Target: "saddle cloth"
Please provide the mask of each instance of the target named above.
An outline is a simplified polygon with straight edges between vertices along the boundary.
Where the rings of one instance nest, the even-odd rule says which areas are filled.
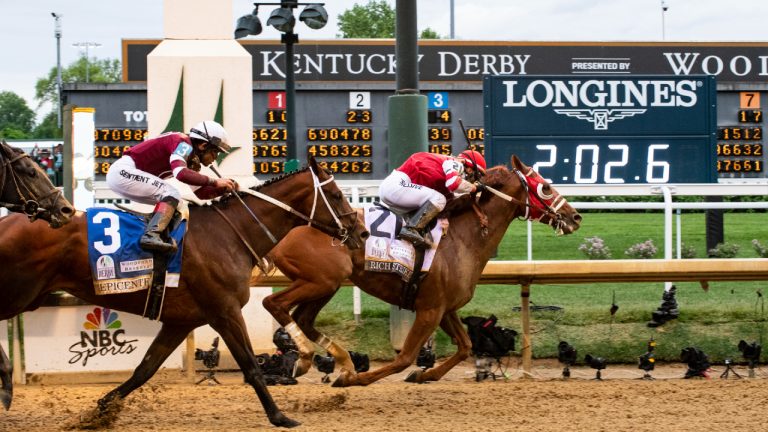
[[[88,208],[87,212],[88,256],[96,295],[119,294],[145,290],[151,287],[154,261],[152,252],[143,250],[138,244],[146,224],[144,218],[128,212],[106,208]],[[165,287],[177,287],[181,268],[182,244],[188,221],[184,219],[171,233],[178,245],[178,250],[169,261],[166,271]]]
[[[396,239],[397,234],[405,222],[401,216],[378,204],[372,204],[364,208],[366,227],[370,233],[370,237],[366,240],[365,251],[365,270],[379,272],[389,272],[397,274],[405,281],[409,281],[414,271],[415,247],[408,241]],[[440,241],[448,226],[448,220],[441,217],[430,232],[433,239],[433,244],[431,248],[426,250],[421,271],[429,271]]]

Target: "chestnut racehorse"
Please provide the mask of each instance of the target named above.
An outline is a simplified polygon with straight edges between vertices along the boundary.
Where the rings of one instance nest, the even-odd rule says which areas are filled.
[[[40,166],[27,154],[20,149],[8,145],[5,140],[0,140],[0,207],[7,208],[10,212],[25,213],[31,221],[38,219],[47,221],[51,227],[58,228],[69,222],[74,214],[74,208],[63,196],[62,191],[55,187]],[[0,401],[7,410],[10,406],[12,398],[12,365],[1,345],[0,348]]]
[[[305,373],[310,368],[315,343],[328,351],[342,370],[333,386],[366,385],[403,370],[413,363],[420,349],[439,325],[458,345],[458,351],[446,361],[433,368],[412,373],[406,381],[422,382],[439,380],[454,366],[468,357],[472,344],[456,312],[472,299],[480,274],[502,239],[510,223],[517,218],[540,221],[551,225],[558,233],[570,234],[579,228],[581,217],[556,190],[534,171],[512,156],[513,170],[501,165],[490,169],[481,182],[489,187],[477,197],[464,197],[473,204],[455,208],[450,211],[448,232],[441,240],[430,270],[421,283],[414,305],[415,321],[394,361],[378,369],[357,374],[348,352],[314,327],[315,317],[347,278],[364,291],[391,304],[403,307],[400,277],[392,274],[366,271],[364,265],[364,249],[352,250],[331,247],[331,242],[325,234],[309,228],[300,228],[291,232],[270,254],[276,266],[293,281],[289,287],[265,298],[262,305],[290,332],[300,350],[297,375]]]
[[[179,287],[167,290],[161,317],[162,327],[130,379],[101,398],[89,421],[105,422],[120,405],[118,401],[146,382],[193,329],[208,323],[223,338],[249,384],[254,388],[271,424],[289,428],[299,424],[282,413],[272,399],[256,361],[241,310],[248,300],[250,292],[249,278],[252,270],[274,245],[266,231],[278,241],[296,226],[309,223],[328,235],[346,241],[350,247],[359,247],[367,233],[329,173],[320,168],[312,157],[308,168],[282,176],[240,193],[242,201],[228,198],[206,206],[191,206],[188,228],[183,244],[183,259]],[[0,320],[37,307],[45,294],[55,290],[63,290],[93,304],[135,314],[143,314],[147,291],[104,295],[95,294],[88,259],[87,219],[79,212],[73,222],[58,230],[44,229],[12,215],[0,221],[0,283],[3,301],[0,305]],[[110,233],[119,237],[119,230],[116,226]]]

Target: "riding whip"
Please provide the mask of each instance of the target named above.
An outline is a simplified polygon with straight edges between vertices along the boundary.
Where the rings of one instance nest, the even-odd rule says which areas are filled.
[[[472,146],[471,141],[469,138],[462,119],[459,119],[458,121],[467,144],[466,148],[469,150],[472,150]],[[480,177],[479,173],[480,173],[477,163],[475,159],[474,154],[470,154],[473,167],[476,173],[476,178]]]

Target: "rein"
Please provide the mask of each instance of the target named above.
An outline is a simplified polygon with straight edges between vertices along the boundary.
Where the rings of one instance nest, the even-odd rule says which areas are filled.
[[[345,243],[349,237],[349,230],[343,225],[330,204],[321,187],[333,181],[333,176],[321,183],[314,171],[310,168],[313,179],[314,196],[311,215],[307,216],[284,203],[270,196],[258,191],[251,189],[241,191],[253,196],[276,206],[308,222],[309,226],[314,225],[330,232],[334,231],[334,227],[319,223],[313,219],[317,205],[318,197],[318,191],[337,225],[339,235],[341,239],[341,244]],[[213,207],[231,227],[255,259],[259,268],[265,274],[270,273],[264,266],[264,261],[255,251],[246,238],[232,221],[222,210],[215,206]],[[273,243],[278,242],[269,230],[256,216],[253,212],[240,197],[236,191],[235,194],[248,212],[259,224]],[[346,216],[353,213],[343,214],[340,216]]]
[[[337,216],[324,193],[321,187],[335,180],[333,176],[321,183],[318,177],[310,167],[310,169],[313,178],[314,190],[314,195],[312,209],[310,216],[307,216],[284,203],[268,195],[252,189],[248,189],[241,191],[263,200],[280,208],[293,215],[298,217],[307,222],[309,226],[315,226],[327,232],[331,232],[338,228],[337,234],[341,240],[341,244],[345,243],[349,236],[349,231],[341,222],[339,216]],[[329,212],[332,216],[336,224],[336,227],[320,223],[314,220],[314,215],[317,207],[318,197],[318,191]],[[353,212],[339,215],[342,217],[355,213]]]
[[[497,196],[507,201],[525,207],[525,213],[524,217],[527,221],[532,217],[530,209],[539,210],[542,214],[538,219],[546,215],[559,226],[563,223],[562,216],[554,209],[539,195],[538,191],[532,190],[529,186],[527,180],[527,175],[523,174],[520,170],[513,168],[512,170],[519,178],[526,193],[526,201],[524,202],[506,194],[489,186],[484,185],[485,189]],[[530,195],[533,194],[536,199],[543,206],[538,206],[530,203]]]

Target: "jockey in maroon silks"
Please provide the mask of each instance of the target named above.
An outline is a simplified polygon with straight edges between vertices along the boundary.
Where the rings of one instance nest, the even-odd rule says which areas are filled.
[[[446,205],[447,199],[457,195],[475,192],[478,187],[467,179],[478,173],[485,174],[486,162],[481,153],[467,149],[456,157],[423,152],[415,153],[383,180],[379,189],[380,199],[384,204],[408,211],[416,210],[398,234],[398,238],[410,241],[417,247],[429,247],[428,243],[420,232]]]
[[[127,198],[140,203],[155,205],[154,212],[140,240],[140,246],[146,250],[168,253],[176,252],[177,246],[171,238],[169,243],[163,240],[162,235],[170,223],[181,198],[180,191],[164,180],[172,176],[182,182],[191,186],[196,196],[202,199],[210,199],[238,189],[237,183],[230,179],[213,178],[199,173],[202,165],[208,166],[215,160],[219,152],[229,152],[231,148],[227,141],[226,131],[219,123],[212,121],[204,121],[191,128],[188,135],[176,132],[169,132],[143,142],[125,151],[124,155],[111,166],[106,175],[107,184],[114,191]]]

